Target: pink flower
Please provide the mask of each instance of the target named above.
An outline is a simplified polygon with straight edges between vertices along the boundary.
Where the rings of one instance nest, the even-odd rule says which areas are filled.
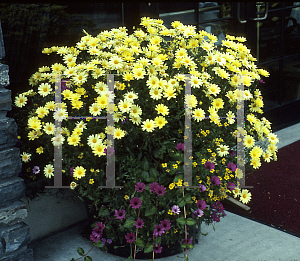
[[[215,168],[215,164],[213,162],[207,161],[204,165],[206,169],[211,170]]]
[[[156,243],[153,243],[153,249],[154,253],[161,253],[162,249],[162,246],[161,248],[160,244],[157,243],[157,247],[156,248]]]
[[[144,221],[141,219],[139,217],[135,223],[135,227],[138,228],[142,228],[144,225]]]
[[[158,196],[163,196],[165,194],[166,190],[166,189],[163,185],[159,185],[154,188],[154,192],[157,193]]]
[[[230,182],[228,182],[227,187],[230,191],[233,191],[235,189],[236,185],[234,183]]]
[[[178,150],[184,151],[185,148],[184,143],[178,143],[176,147],[174,147]]]
[[[199,184],[200,190],[200,192],[202,192],[206,191],[206,187],[202,184]]]
[[[139,182],[135,185],[135,189],[139,192],[142,192],[145,188],[145,184],[143,182]]]
[[[203,200],[198,200],[196,204],[199,209],[205,209],[207,206],[205,201]]]
[[[125,237],[127,243],[133,243],[136,239],[135,234],[132,232],[128,233],[127,234]]]
[[[155,192],[155,187],[159,185],[157,184],[159,183],[155,182],[149,185],[150,189],[151,192]]]
[[[126,216],[125,211],[124,209],[119,209],[121,210],[115,210],[115,214],[114,215],[116,218],[117,219],[123,220],[121,219],[125,218],[125,214]]]
[[[198,208],[199,209],[197,209],[193,212],[193,216],[195,217],[199,217],[203,216],[203,210],[202,210]]]
[[[179,214],[181,212],[179,206],[178,205],[174,205],[172,208],[172,212],[175,214]]]
[[[155,225],[155,228],[153,234],[155,237],[160,236],[164,233],[165,233],[165,231],[162,225],[163,224],[158,224],[160,225]]]
[[[220,177],[215,176],[214,175],[211,179],[212,184],[216,186],[219,186],[221,183],[220,179],[218,178]]]
[[[141,207],[142,200],[141,202],[140,198],[136,197],[134,197],[134,198],[130,200],[130,205],[131,207],[136,209],[140,207]]]
[[[237,168],[237,165],[231,162],[227,164],[227,167],[230,171],[235,172]]]
[[[171,228],[171,224],[169,220],[165,219],[162,221],[160,221],[160,222],[162,226],[165,231],[169,230]]]

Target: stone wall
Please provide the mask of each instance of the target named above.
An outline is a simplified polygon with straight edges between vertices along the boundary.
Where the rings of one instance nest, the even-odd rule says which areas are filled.
[[[17,140],[17,126],[13,118],[6,117],[7,112],[12,109],[11,91],[5,88],[9,83],[8,66],[0,63],[0,261],[33,261],[33,250],[26,247],[30,241],[30,233],[28,225],[24,221],[27,216],[27,205],[20,200],[25,196],[25,185],[23,180],[18,177],[22,167],[19,148],[15,147]],[[1,23],[0,25],[0,59],[4,58],[4,47],[1,29]]]

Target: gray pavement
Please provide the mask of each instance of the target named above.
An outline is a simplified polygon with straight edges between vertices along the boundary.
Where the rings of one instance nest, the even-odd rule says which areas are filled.
[[[192,250],[188,252],[189,261],[213,261],[226,260],[251,261],[296,260],[300,260],[300,238],[274,228],[234,214],[226,211],[227,217],[221,218],[221,222],[215,224],[215,232],[211,226],[202,225],[201,229],[203,233],[209,232],[207,236],[201,235],[199,242]],[[34,242],[29,245],[34,251],[35,261],[69,261],[73,258],[77,259],[80,257],[77,253],[77,247],[82,247],[87,253],[92,246],[92,242],[80,236],[82,226],[74,226],[74,227],[53,235],[45,239]],[[276,132],[280,141],[278,148],[286,146],[300,139],[300,123]],[[89,254],[95,261],[100,261],[104,260],[111,261],[125,261],[126,259],[102,251],[94,247]],[[169,261],[184,260],[182,253],[179,258],[177,255],[159,259]]]

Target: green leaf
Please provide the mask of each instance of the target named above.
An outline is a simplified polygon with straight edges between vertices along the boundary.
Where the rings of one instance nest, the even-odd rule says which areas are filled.
[[[192,225],[196,224],[196,221],[192,218],[187,218],[187,225],[191,226]]]
[[[185,218],[183,217],[179,217],[181,218],[176,219],[176,223],[177,222],[182,225],[185,225],[186,223]]]
[[[195,247],[191,244],[187,244],[187,247],[191,249]]]
[[[156,208],[157,207],[153,206],[152,207],[149,211],[148,207],[145,212],[145,216],[150,216],[155,214],[156,212]]]
[[[143,161],[142,162],[142,168],[145,170],[149,170],[149,166],[150,166],[148,161],[147,158],[144,157]]]
[[[144,180],[145,179],[149,178],[149,174],[148,171],[143,170],[142,172],[142,176]]]
[[[143,239],[141,238],[137,238],[135,242],[136,245],[143,248],[145,247],[145,243]]]
[[[151,177],[147,177],[145,180],[145,181],[150,183],[155,182],[157,182],[157,178],[153,176],[149,176]]]
[[[111,202],[113,199],[111,195],[106,195],[105,197],[104,195],[103,202],[107,203],[105,202]]]
[[[92,261],[92,258],[90,256],[86,256],[84,259],[84,261]]]
[[[153,176],[158,177],[159,173],[158,172],[155,168],[150,168],[149,171],[151,176]]]
[[[186,194],[184,197],[185,201],[187,202],[191,201],[191,195],[190,194]]]
[[[78,247],[77,250],[78,254],[82,256],[84,255],[84,250],[80,247]]]
[[[135,221],[134,217],[128,217],[130,218],[126,219],[124,226],[124,228],[132,228],[134,225]]]
[[[148,242],[144,250],[144,253],[149,253],[153,251],[153,243],[149,242]]]
[[[178,203],[179,208],[180,207],[183,207],[186,203],[184,199],[181,199]]]
[[[99,248],[101,248],[105,246],[101,244],[103,243],[102,242],[97,242],[92,245]]]
[[[142,153],[141,151],[138,155],[137,160],[139,161],[140,159],[141,161]]]
[[[99,214],[98,214],[100,217],[109,216],[110,214],[109,210],[104,206],[102,205],[99,211]]]

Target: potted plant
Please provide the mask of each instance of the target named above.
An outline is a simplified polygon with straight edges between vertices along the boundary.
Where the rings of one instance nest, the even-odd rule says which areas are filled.
[[[166,28],[161,20],[143,17],[141,21],[142,29],[137,29],[129,36],[125,27],[101,32],[95,37],[86,33],[74,47],[57,47],[45,48],[42,52],[48,55],[58,54],[63,59],[49,66],[43,66],[29,79],[32,89],[16,97],[15,106],[28,108],[28,118],[21,156],[25,166],[29,164],[37,165],[43,175],[52,180],[54,175],[53,154],[54,146],[61,146],[63,155],[62,170],[72,189],[79,192],[81,200],[88,200],[94,218],[90,238],[96,247],[106,250],[128,248],[130,257],[135,259],[140,252],[151,254],[152,259],[173,244],[181,245],[187,260],[187,248],[192,248],[197,235],[190,227],[200,230],[200,224],[218,222],[225,215],[221,200],[231,193],[245,204],[251,199],[251,192],[240,188],[236,178],[241,178],[242,171],[237,168],[236,150],[238,131],[236,127],[237,100],[245,99],[245,165],[247,169],[259,168],[262,159],[268,163],[271,159],[276,160],[277,138],[271,131],[271,122],[261,117],[263,102],[258,86],[262,76],[268,77],[268,71],[256,68],[255,59],[243,43],[247,39],[227,35],[220,46],[216,46],[217,37],[204,31],[197,32],[194,26],[186,26],[175,20],[170,28]],[[185,113],[190,114],[192,154],[190,167],[192,175],[192,185],[184,181],[186,143],[185,134],[186,130]],[[106,167],[108,155],[115,155],[115,184],[123,188],[97,188],[106,185]],[[107,116],[107,106],[113,102],[114,128],[108,128],[106,121],[92,118],[98,116]],[[55,78],[59,73],[62,84],[62,101],[53,101],[55,94]],[[54,118],[62,124],[62,135],[55,135]],[[108,74],[114,74],[114,92],[109,91]],[[245,89],[242,94],[238,89],[238,75],[242,75]],[[187,82],[191,87],[192,94],[185,94]],[[82,116],[81,120],[66,119],[69,116]],[[77,252],[89,260],[81,247]],[[39,153],[46,159],[38,165]],[[55,109],[55,102],[61,102],[62,108]],[[114,145],[108,139],[108,135],[114,135]],[[265,140],[265,144],[258,145],[258,140]]]

